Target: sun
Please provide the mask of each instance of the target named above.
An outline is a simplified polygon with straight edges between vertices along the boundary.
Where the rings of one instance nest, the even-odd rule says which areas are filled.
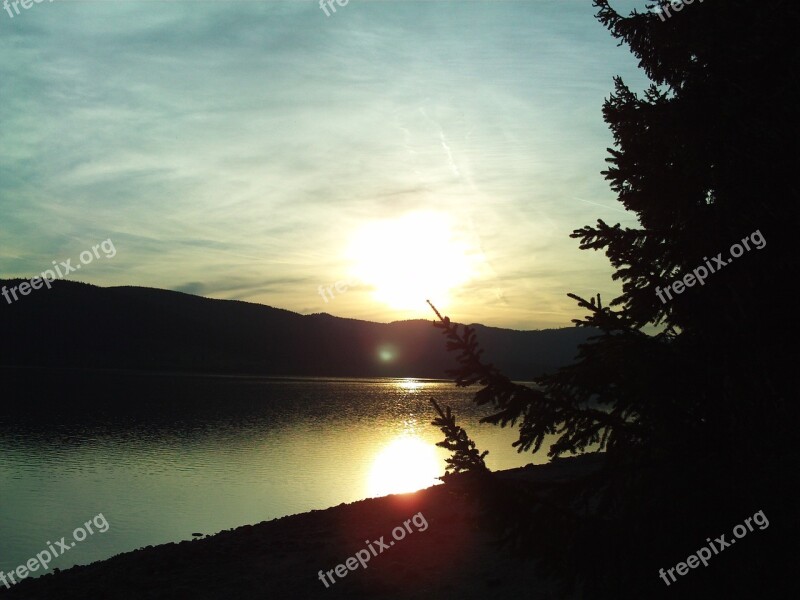
[[[437,478],[441,473],[442,469],[434,446],[415,437],[401,437],[394,440],[379,453],[374,462],[369,476],[368,485],[369,495],[373,497],[391,494],[413,492],[440,483]]]
[[[468,243],[456,236],[451,220],[446,214],[435,212],[414,212],[395,219],[375,221],[368,224],[356,233],[347,252],[355,277],[373,289],[375,299],[394,309],[425,309],[425,301],[429,299],[440,305],[446,305],[454,289],[473,279],[476,254]]]

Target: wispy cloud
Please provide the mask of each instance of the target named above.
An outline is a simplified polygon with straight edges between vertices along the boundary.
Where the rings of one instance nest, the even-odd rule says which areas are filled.
[[[29,274],[100,239],[113,238],[120,252],[113,263],[85,275],[99,285],[142,285],[255,301],[286,308],[384,320],[427,314],[398,312],[373,304],[367,291],[353,291],[332,306],[317,296],[315,287],[347,277],[345,250],[352,235],[367,222],[434,208],[451,215],[456,226],[482,250],[486,266],[478,278],[456,292],[449,312],[460,319],[527,328],[567,323],[576,314],[565,292],[614,292],[603,257],[579,251],[568,232],[603,215],[633,223],[618,207],[599,174],[611,139],[599,111],[617,73],[640,84],[634,60],[594,19],[590,2],[351,2],[347,11],[326,19],[314,2],[59,2],[0,23],[0,97],[4,98],[0,143],[0,276]]]

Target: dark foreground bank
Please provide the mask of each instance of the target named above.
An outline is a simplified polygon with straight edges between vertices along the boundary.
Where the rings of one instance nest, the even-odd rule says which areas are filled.
[[[479,505],[465,496],[463,480],[457,480],[414,493],[367,500],[224,531],[201,539],[145,548],[86,566],[79,566],[32,580],[27,579],[7,590],[0,586],[0,598],[77,600],[224,599],[371,599],[480,600],[509,599],[544,600],[564,597],[536,563],[519,557],[497,543],[497,531],[479,526]],[[679,553],[658,554],[667,537],[642,547],[639,557],[618,557],[626,562],[636,558],[649,584],[645,594],[637,593],[625,598],[754,598],[735,582],[754,586],[763,598],[797,598],[788,566],[798,554],[794,542],[797,522],[765,503],[762,507],[773,523],[766,529],[757,529],[733,549],[713,558],[708,568],[698,568],[668,586],[659,579],[659,567],[669,566],[697,549],[697,545],[681,544]],[[520,488],[564,483],[597,470],[605,459],[601,454],[557,460],[549,464],[499,472],[497,482]],[[555,547],[573,542],[558,527],[534,534]],[[603,597],[578,588],[570,598]],[[766,553],[781,564],[766,565],[756,558]],[[690,537],[702,545],[704,533],[696,531]],[[588,551],[603,553],[603,539]],[[713,525],[707,534],[724,532]],[[721,595],[709,595],[708,590],[719,590]]]
[[[235,529],[201,539],[145,548],[86,566],[79,566],[0,590],[0,596],[12,599],[137,599],[319,599],[352,598],[409,599],[484,599],[522,597],[533,600],[555,598],[555,588],[538,577],[532,565],[497,547],[493,534],[477,528],[477,506],[447,484],[413,493],[366,500]],[[504,475],[529,479],[560,477],[575,471],[574,465],[565,471],[566,462],[509,471]]]

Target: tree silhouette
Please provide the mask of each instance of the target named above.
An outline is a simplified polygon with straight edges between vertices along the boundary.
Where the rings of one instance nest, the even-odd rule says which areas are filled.
[[[483,359],[473,329],[455,325],[435,309],[449,349],[458,353],[459,367],[452,373],[458,386],[481,385],[474,401],[493,410],[483,421],[518,428],[517,450],[536,452],[550,442],[549,457],[602,451],[605,459],[601,471],[580,474],[564,485],[534,485],[519,491],[532,506],[511,508],[484,494],[485,512],[518,533],[517,543],[570,590],[588,598],[637,598],[679,593],[681,597],[755,597],[773,589],[790,570],[787,554],[776,540],[788,541],[799,534],[797,512],[784,492],[788,479],[797,479],[798,461],[794,430],[799,420],[791,367],[798,358],[792,318],[793,299],[783,286],[797,275],[796,252],[791,246],[798,219],[792,175],[797,164],[796,131],[790,125],[798,105],[797,46],[792,40],[798,24],[797,2],[741,0],[699,3],[663,22],[653,11],[621,16],[604,0],[594,0],[598,20],[634,53],[652,85],[638,96],[618,77],[602,111],[615,140],[604,175],[623,206],[637,216],[639,227],[627,228],[599,221],[572,232],[581,249],[604,250],[614,268],[613,279],[622,282],[622,293],[609,304],[569,294],[588,314],[574,323],[602,332],[580,347],[575,364],[537,379],[535,388],[514,383]],[[696,571],[668,587],[658,579],[658,568],[675,566],[711,535],[727,531],[760,508],[773,513],[784,525],[769,541],[749,541],[719,560],[723,566]],[[553,506],[563,512],[555,532]]]
[[[447,467],[446,474],[454,473],[473,472],[483,473],[488,471],[484,459],[489,451],[480,452],[473,441],[469,438],[465,430],[456,424],[455,419],[449,406],[443,410],[434,399],[430,400],[439,416],[432,424],[440,427],[445,435],[445,440],[436,444],[451,452],[452,456],[446,459]]]

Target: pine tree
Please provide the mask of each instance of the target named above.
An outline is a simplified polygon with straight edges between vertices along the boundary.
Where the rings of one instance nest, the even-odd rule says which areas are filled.
[[[525,492],[538,500],[529,511],[505,510],[489,501],[486,510],[517,522],[523,546],[549,570],[586,597],[650,597],[668,590],[656,575],[658,567],[674,565],[713,532],[726,531],[767,503],[788,522],[785,536],[798,534],[796,512],[779,498],[787,477],[796,478],[798,460],[793,437],[798,418],[790,367],[798,359],[785,281],[797,279],[796,251],[791,246],[797,222],[793,177],[797,161],[795,119],[798,104],[796,31],[799,20],[797,2],[736,0],[698,2],[664,21],[651,11],[622,17],[604,0],[594,0],[600,22],[634,53],[653,85],[637,96],[619,77],[602,111],[615,140],[604,175],[624,208],[636,214],[640,226],[629,229],[599,221],[572,232],[582,248],[606,252],[623,293],[605,307],[599,297],[588,300],[569,293],[588,314],[574,323],[602,331],[581,347],[575,364],[536,380],[536,388],[515,384],[482,358],[473,329],[459,327],[436,311],[450,350],[459,353],[459,367],[453,374],[458,386],[481,385],[474,401],[493,410],[483,421],[519,428],[518,451],[539,451],[549,435],[557,438],[548,450],[550,457],[604,451],[604,470],[577,478],[572,484]],[[761,547],[726,558],[730,576],[698,574],[682,588],[721,597],[725,588],[741,597],[767,589],[747,573],[779,573],[787,558]],[[569,514],[559,521],[560,533],[552,531],[553,510],[543,510],[546,501]],[[536,535],[545,530],[569,542],[559,545]],[[736,257],[730,248],[746,240],[751,247]],[[672,282],[685,280],[680,295]]]
[[[477,448],[475,442],[469,438],[465,430],[457,425],[449,405],[443,410],[435,400],[430,400],[439,416],[431,424],[440,427],[445,435],[445,440],[436,444],[451,452],[452,456],[446,459],[447,465],[445,479],[447,475],[469,472],[474,473],[484,473],[488,472],[484,459],[488,451],[480,452]]]

